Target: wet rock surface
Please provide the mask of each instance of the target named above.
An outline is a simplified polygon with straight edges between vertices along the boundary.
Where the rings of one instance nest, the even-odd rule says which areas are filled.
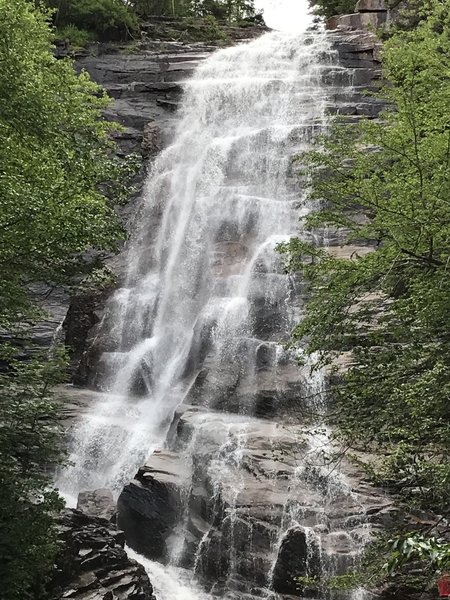
[[[185,406],[178,412],[169,437],[169,447],[151,456],[119,498],[119,523],[132,547],[150,557],[165,560],[174,556],[174,528],[184,540],[182,547],[177,549],[179,565],[192,569],[206,585],[215,582],[216,591],[223,585],[249,592],[249,585],[262,590],[270,584],[275,593],[297,595],[301,592],[293,579],[297,576],[315,577],[322,567],[343,572],[354,564],[358,546],[368,538],[368,522],[373,531],[382,525],[381,515],[388,516],[393,509],[392,503],[382,492],[367,485],[356,468],[344,461],[339,464],[328,465],[322,452],[330,452],[329,441],[323,438],[323,447],[311,445],[312,432],[299,425],[286,426],[276,422],[223,413],[216,413]],[[277,549],[276,544],[280,529],[286,531]],[[147,544],[148,539],[158,540],[158,544]]]
[[[50,589],[51,600],[71,599],[79,600],[155,600],[152,587],[144,568],[133,560],[129,559],[124,549],[125,535],[105,519],[89,516],[77,510],[66,509],[58,517],[57,530],[61,548],[56,561],[56,570]]]
[[[119,121],[127,130],[117,138],[122,153],[138,152],[147,160],[151,160],[172,141],[175,124],[179,121],[176,109],[183,92],[183,82],[190,76],[197,65],[214,51],[216,47],[203,43],[188,44],[161,41],[143,44],[128,54],[126,49],[101,44],[94,48],[94,54],[79,57],[76,68],[87,70],[96,81],[103,85],[114,100],[107,113],[109,118]],[[352,123],[363,117],[377,118],[385,104],[379,99],[366,96],[366,90],[376,90],[380,81],[380,45],[375,35],[368,31],[340,27],[328,33],[339,58],[339,64],[322,75],[330,86],[329,112],[341,114]],[[115,329],[104,309],[111,290],[74,296],[63,325],[67,343],[72,350],[73,381],[78,385],[98,387],[106,377],[100,361],[102,353],[116,346],[110,332]],[[280,277],[264,272],[268,268],[262,261],[259,282],[254,283],[252,318],[258,340],[279,342],[279,332],[285,325],[284,303],[289,292],[293,310],[303,294],[292,280],[292,291],[287,291],[280,260]],[[218,276],[224,281],[238,271],[247,258],[248,248],[238,234],[239,226],[230,222],[217,244],[215,268]],[[298,391],[288,383],[290,377],[287,373],[276,375],[267,368],[267,376],[260,375],[259,379],[277,381],[277,391],[265,389],[268,384],[261,380],[261,399],[259,414],[267,414],[277,410],[280,398]],[[125,208],[123,217],[132,229],[139,216],[138,197]],[[121,281],[125,253],[118,256],[105,261]],[[208,353],[208,341],[215,322],[205,323],[205,345],[198,351],[203,357]],[[154,241],[161,215],[156,209],[148,233],[149,239]],[[215,387],[215,375],[203,373],[198,380],[198,385]],[[337,232],[333,240],[327,231],[327,244],[338,248],[342,242],[343,232]],[[233,394],[238,382],[234,381],[228,391]],[[144,174],[142,170],[141,186]]]
[[[286,534],[282,541],[274,568],[273,579],[273,587],[274,591],[284,594],[292,594],[296,595],[301,588],[295,579],[298,577],[316,577],[320,575],[320,555],[319,548],[314,546],[308,539],[307,532],[301,527],[294,525]]]
[[[116,136],[119,148],[119,154],[124,156],[134,153],[142,156],[143,166],[134,183],[137,192],[127,204],[118,210],[126,229],[132,229],[139,216],[140,196],[148,166],[160,151],[170,143],[178,118],[175,112],[183,92],[183,81],[190,76],[197,65],[215,50],[215,46],[204,43],[185,44],[167,41],[153,41],[134,47],[103,44],[93,45],[86,55],[78,57],[75,66],[78,71],[86,70],[95,81],[104,87],[113,100],[106,112],[106,117],[121,124],[125,129]],[[63,321],[63,336],[70,351],[73,382],[78,386],[95,385],[93,373],[101,371],[99,360],[111,340],[107,340],[101,327],[107,300],[113,290],[111,286],[105,289],[80,291],[70,298],[66,297],[65,303],[57,313],[60,319],[58,325]],[[120,280],[123,274],[125,251],[116,256],[105,256],[102,260]]]
[[[82,491],[78,496],[77,505],[77,509],[87,515],[105,519],[111,522],[115,522],[116,510],[116,505],[111,490],[107,489],[99,489],[92,491]]]

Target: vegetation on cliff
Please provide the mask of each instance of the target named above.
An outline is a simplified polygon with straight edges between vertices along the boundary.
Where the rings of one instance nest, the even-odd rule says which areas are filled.
[[[114,126],[102,119],[101,114],[108,102],[103,92],[86,74],[76,75],[71,61],[54,59],[51,43],[52,34],[46,16],[25,0],[0,0],[0,229],[1,233],[0,256],[0,457],[0,597],[10,600],[40,597],[56,549],[51,526],[51,512],[59,508],[60,500],[51,487],[50,465],[55,465],[61,458],[57,420],[58,408],[50,390],[65,374],[64,357],[58,355],[30,358],[24,350],[27,338],[27,329],[40,314],[30,295],[30,283],[40,281],[53,285],[66,283],[84,270],[83,252],[95,250],[113,249],[122,235],[109,196],[115,199],[128,172],[128,163],[118,163],[112,153],[114,146],[109,138]]]
[[[123,0],[42,0],[45,7],[52,9],[52,18],[57,31],[57,36],[68,39],[75,45],[83,46],[88,42],[96,39],[103,40],[123,40],[136,39],[140,37],[141,22],[152,17],[164,17],[194,20],[209,27],[209,35],[211,39],[221,38],[222,33],[218,24],[242,24],[245,19],[258,20],[254,7],[253,0],[132,0],[127,2]],[[211,28],[211,23],[215,25],[215,30]]]
[[[313,183],[308,201],[316,202],[318,211],[306,218],[306,227],[338,229],[346,235],[346,243],[359,247],[350,258],[336,258],[333,253],[295,238],[284,247],[291,269],[300,270],[309,281],[312,294],[305,319],[293,332],[293,344],[307,344],[308,350],[319,354],[321,364],[331,365],[339,382],[331,388],[335,402],[328,416],[347,448],[368,453],[373,459],[361,459],[374,480],[399,494],[407,506],[448,515],[450,491],[450,378],[450,277],[450,223],[449,216],[450,168],[450,81],[447,74],[450,57],[450,2],[433,0],[424,4],[422,18],[416,29],[395,33],[383,46],[383,65],[386,84],[381,92],[391,107],[378,121],[366,121],[351,127],[338,123],[307,158]],[[346,355],[348,367],[338,367]]]
[[[310,0],[309,3],[315,14],[328,18],[338,15],[355,13],[355,0]]]

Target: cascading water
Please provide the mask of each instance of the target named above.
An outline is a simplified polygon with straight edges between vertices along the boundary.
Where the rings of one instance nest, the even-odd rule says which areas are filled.
[[[172,145],[158,157],[149,176],[135,237],[128,251],[127,279],[111,300],[102,325],[111,340],[101,359],[101,399],[74,432],[72,466],[61,474],[59,484],[65,496],[74,498],[80,490],[108,487],[119,493],[141,465],[139,489],[148,492],[156,479],[165,496],[157,512],[172,510],[160,532],[157,518],[147,513],[140,540],[130,534],[129,544],[167,562],[167,568],[145,559],[159,600],[205,598],[194,578],[212,594],[223,598],[276,597],[296,592],[292,579],[286,583],[286,553],[298,554],[293,574],[313,576],[323,569],[337,573],[354,561],[363,542],[362,508],[342,475],[327,477],[324,465],[317,466],[321,445],[329,443],[325,433],[306,435],[299,412],[309,395],[321,396],[324,388],[319,375],[312,379],[307,368],[298,369],[294,355],[280,346],[301,314],[303,302],[301,283],[285,275],[275,245],[298,233],[298,218],[310,209],[302,203],[301,177],[292,158],[309,148],[311,140],[327,123],[326,110],[331,87],[325,83],[327,74],[338,66],[325,33],[318,31],[300,34],[270,33],[250,43],[214,52],[186,83],[179,124]],[[136,493],[129,484],[119,498],[124,529],[133,529],[129,509]],[[339,507],[334,521],[326,512],[332,502]],[[346,532],[345,519],[353,518],[354,535]],[[156,548],[147,552],[149,539],[158,540]]]
[[[81,485],[110,485],[118,489],[147,455],[150,441],[157,447],[163,443],[167,426],[207,353],[211,371],[220,372],[208,401],[211,405],[230,381],[230,359],[253,355],[262,341],[278,340],[289,332],[291,326],[284,307],[293,293],[291,282],[282,273],[275,245],[296,233],[300,200],[291,167],[292,156],[307,148],[312,134],[324,125],[326,95],[320,79],[329,48],[324,35],[292,36],[274,33],[246,45],[217,52],[201,66],[187,84],[182,113],[174,144],[160,155],[149,178],[138,233],[129,252],[127,281],[112,299],[106,319],[113,351],[104,353],[103,360],[107,374],[101,385],[108,393],[76,433],[75,466],[66,474],[64,488],[70,490],[70,478],[75,492]],[[261,304],[274,305],[272,322],[258,323]],[[252,366],[241,364],[243,370],[250,371]]]

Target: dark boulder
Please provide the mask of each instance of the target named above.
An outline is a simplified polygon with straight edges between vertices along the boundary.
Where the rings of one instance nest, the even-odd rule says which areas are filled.
[[[78,600],[155,600],[152,587],[143,566],[128,557],[124,549],[125,539],[123,532],[119,531],[105,519],[89,516],[77,510],[65,509],[58,518],[57,527],[60,549],[56,562],[56,568],[52,580],[49,585],[49,597],[53,600],[71,599]]]
[[[78,495],[77,508],[79,510],[87,515],[103,518],[114,523],[116,514],[116,505],[111,490],[107,489],[98,489],[93,491],[83,491]]]
[[[183,465],[178,462],[176,456],[166,452],[157,453],[151,457],[146,465],[141,468],[132,482],[125,486],[118,500],[118,525],[126,534],[127,542],[133,549],[149,558],[163,560],[168,559],[168,551],[167,542],[177,521],[181,504]]]
[[[281,544],[277,558],[273,575],[273,589],[278,593],[302,596],[299,585],[296,581],[295,577],[313,577],[320,574],[320,556],[317,547],[311,544],[303,527],[297,526],[288,530]]]

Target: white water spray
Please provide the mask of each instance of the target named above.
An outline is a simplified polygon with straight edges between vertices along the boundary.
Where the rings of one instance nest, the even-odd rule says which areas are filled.
[[[325,122],[326,91],[321,83],[324,57],[330,52],[325,34],[291,35],[273,32],[251,43],[219,51],[201,65],[187,85],[175,143],[160,155],[149,177],[137,235],[129,251],[128,272],[124,287],[115,294],[105,321],[116,350],[104,355],[107,375],[102,385],[107,393],[74,434],[73,466],[59,480],[63,491],[73,497],[80,488],[112,487],[118,491],[153,449],[162,445],[176,406],[180,404],[192,383],[186,371],[193,372],[206,352],[216,357],[211,369],[220,374],[239,353],[242,338],[269,338],[272,332],[258,331],[255,301],[271,303],[270,295],[277,295],[277,338],[286,337],[292,324],[284,308],[290,293],[289,278],[277,275],[281,262],[275,250],[277,242],[297,233],[299,191],[290,177],[292,157],[307,148],[311,137]],[[220,381],[212,396],[221,394]]]

